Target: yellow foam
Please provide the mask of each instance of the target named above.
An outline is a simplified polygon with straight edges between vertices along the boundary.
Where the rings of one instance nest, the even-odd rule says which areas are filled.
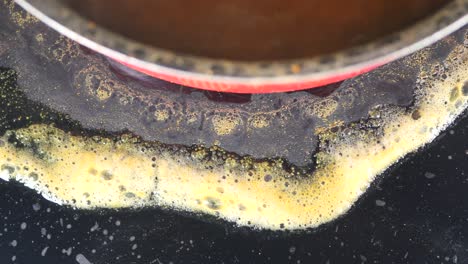
[[[115,140],[74,136],[52,126],[36,125],[8,132],[2,139],[4,143],[0,150],[3,179],[15,179],[36,190],[55,202],[88,209],[103,207],[117,208],[126,207],[159,206],[175,209],[211,214],[238,224],[276,230],[281,228],[296,229],[314,227],[334,219],[346,212],[369,186],[375,177],[408,153],[416,150],[430,141],[468,106],[468,98],[460,91],[468,78],[467,62],[465,58],[447,80],[434,80],[431,87],[422,87],[415,104],[418,114],[401,109],[393,109],[391,113],[382,113],[383,124],[378,135],[361,133],[356,129],[357,136],[338,136],[325,151],[318,153],[319,166],[313,174],[306,177],[290,177],[291,173],[283,171],[281,164],[258,161],[228,159],[220,165],[209,167],[202,161],[207,151],[201,150],[193,152],[190,157],[183,153],[162,152],[157,148],[128,136]],[[13,135],[25,144],[23,148],[16,147],[7,140]]]

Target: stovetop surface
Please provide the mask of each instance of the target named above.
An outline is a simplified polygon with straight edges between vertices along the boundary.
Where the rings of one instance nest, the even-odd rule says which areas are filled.
[[[84,211],[58,205],[47,200],[35,192],[14,181],[0,183],[0,263],[296,263],[468,263],[468,200],[464,199],[468,185],[468,117],[465,113],[432,143],[416,154],[412,154],[377,178],[370,188],[343,217],[314,229],[276,232],[235,226],[224,221],[156,208],[135,210],[110,210]],[[267,120],[286,120],[291,126],[273,122],[268,132],[246,134],[252,127],[235,130],[217,144],[230,151],[260,158],[272,156],[285,157],[293,166],[309,168],[310,158],[320,143],[318,138],[305,135],[333,121],[349,123],[368,117],[370,111],[382,105],[393,105],[404,108],[412,106],[417,72],[421,69],[409,59],[397,61],[368,75],[318,89],[292,93],[264,95],[232,95],[200,91],[151,79],[124,68],[84,48],[67,41],[40,24],[31,22],[28,17],[7,17],[8,9],[0,11],[0,57],[0,87],[11,89],[13,95],[21,88],[22,94],[0,99],[1,105],[10,107],[6,116],[13,118],[2,123],[1,131],[25,126],[31,123],[54,123],[73,132],[84,130],[88,133],[113,134],[123,130],[132,132],[147,140],[155,140],[177,145],[212,144],[219,138],[215,128],[206,125],[212,116],[233,114],[247,120],[260,111]],[[432,49],[427,59],[429,65],[443,59],[455,44],[466,39],[466,27]],[[169,105],[169,119],[163,124],[149,117],[151,105]],[[330,103],[336,106],[327,117],[317,114],[305,115],[304,111],[315,104],[327,107]],[[84,84],[89,76],[104,84],[91,91]],[[182,120],[192,114],[198,126],[192,127]],[[20,115],[32,117],[21,121]]]
[[[225,224],[215,223],[156,209],[128,212],[103,211],[97,212],[84,212],[62,207],[48,201],[33,191],[11,183],[0,183],[0,263],[89,263],[76,261],[83,255],[90,263],[403,263],[464,263],[468,261],[468,200],[464,199],[468,185],[468,115],[460,120],[420,153],[413,155],[378,179],[371,188],[346,215],[333,222],[306,232],[277,233],[240,228]]]

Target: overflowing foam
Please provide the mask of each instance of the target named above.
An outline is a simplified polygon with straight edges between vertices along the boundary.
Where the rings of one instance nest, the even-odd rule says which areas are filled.
[[[290,169],[286,170],[282,160],[264,161],[234,155],[217,148],[195,148],[188,150],[168,150],[155,143],[145,142],[129,135],[112,138],[79,136],[70,134],[51,125],[38,124],[15,130],[8,130],[0,140],[0,177],[5,180],[14,179],[39,192],[48,199],[58,203],[84,209],[107,208],[134,208],[156,206],[192,212],[203,212],[238,224],[268,229],[298,229],[314,227],[332,220],[346,212],[368,188],[376,177],[401,158],[431,141],[468,106],[468,71],[466,53],[453,64],[449,75],[441,79],[421,71],[414,105],[409,109],[388,106],[375,110],[380,118],[357,124],[351,124],[335,132],[321,132],[322,143],[316,156],[318,165],[310,176]],[[220,127],[235,128],[221,124],[234,121],[231,116],[227,121],[215,120]],[[373,123],[372,130],[363,125]]]

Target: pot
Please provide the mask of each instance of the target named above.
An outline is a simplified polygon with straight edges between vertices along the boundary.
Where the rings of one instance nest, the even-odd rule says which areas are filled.
[[[243,93],[266,93],[291,91],[312,88],[344,80],[369,71],[389,62],[405,56],[433,43],[460,28],[468,23],[468,0],[454,0],[426,18],[402,30],[366,44],[328,54],[320,55],[308,58],[260,61],[241,61],[192,56],[143,44],[110,31],[75,12],[62,0],[15,0],[20,6],[52,28],[71,39],[129,67],[154,77],[190,87],[222,92]]]

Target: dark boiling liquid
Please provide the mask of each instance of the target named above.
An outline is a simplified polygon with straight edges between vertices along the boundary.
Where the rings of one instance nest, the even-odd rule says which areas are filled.
[[[70,6],[86,17],[105,27],[135,40],[161,48],[193,55],[240,60],[255,60],[286,59],[308,57],[335,51],[372,40],[403,28],[432,13],[450,0],[275,0],[67,0]]]

